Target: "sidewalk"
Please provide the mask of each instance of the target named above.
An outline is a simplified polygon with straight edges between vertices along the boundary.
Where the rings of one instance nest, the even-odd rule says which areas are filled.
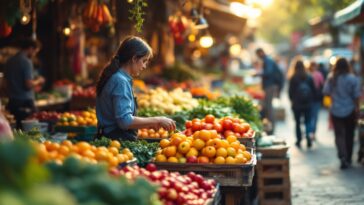
[[[320,112],[318,126],[316,135],[316,139],[311,150],[307,149],[305,139],[301,143],[301,150],[294,146],[296,140],[294,132],[295,127],[295,123],[287,96],[283,94],[282,102],[285,107],[286,115],[286,121],[276,122],[276,135],[287,137],[288,143],[291,147],[289,151],[290,155],[290,170],[292,205],[321,205],[336,204],[340,205],[349,204],[364,204],[364,166],[360,165],[356,163],[357,159],[358,146],[354,147],[353,166],[346,170],[340,170],[339,167],[340,164],[338,159],[334,142],[334,136],[333,131],[328,129],[328,111],[323,109]],[[357,134],[356,137],[354,144],[358,144]]]

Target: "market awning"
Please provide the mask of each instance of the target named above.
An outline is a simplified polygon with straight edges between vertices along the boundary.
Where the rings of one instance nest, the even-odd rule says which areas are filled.
[[[246,18],[238,16],[231,12],[228,5],[220,4],[213,0],[204,0],[204,7],[209,11],[205,15],[209,25],[209,30],[212,36],[216,39],[224,39],[228,34],[237,36],[241,35],[243,31],[246,24]]]
[[[364,23],[364,11],[363,13],[364,0],[358,0],[356,1],[347,7],[335,13],[334,18],[333,24],[336,25],[340,25],[344,23],[360,23],[360,22]]]
[[[324,45],[326,45],[332,42],[332,38],[331,35],[327,34],[320,34],[313,37],[311,37],[303,41],[302,46],[305,48],[313,48],[318,47]]]

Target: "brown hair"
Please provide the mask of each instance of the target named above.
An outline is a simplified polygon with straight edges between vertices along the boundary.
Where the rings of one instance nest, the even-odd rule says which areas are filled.
[[[103,88],[114,73],[116,73],[120,67],[128,63],[135,57],[139,59],[145,56],[152,56],[152,50],[148,44],[142,39],[138,37],[134,36],[128,36],[122,41],[116,54],[111,60],[106,67],[102,70],[100,75],[96,87],[96,92],[98,97],[101,93]]]

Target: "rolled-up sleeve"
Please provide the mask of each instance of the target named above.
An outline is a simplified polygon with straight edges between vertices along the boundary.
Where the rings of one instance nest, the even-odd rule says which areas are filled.
[[[113,91],[113,95],[112,97],[113,103],[114,115],[118,125],[121,129],[125,129],[132,123],[133,119],[133,96],[131,90],[131,85],[127,82],[123,81],[119,81]]]

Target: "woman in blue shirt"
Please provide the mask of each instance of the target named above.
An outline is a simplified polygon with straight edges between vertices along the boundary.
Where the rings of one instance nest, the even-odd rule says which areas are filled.
[[[175,130],[176,126],[174,121],[165,117],[151,117],[145,118],[136,116],[137,108],[137,104],[133,92],[132,86],[133,80],[132,76],[138,76],[141,71],[145,69],[149,60],[152,56],[152,50],[148,44],[139,37],[131,36],[123,40],[116,54],[108,65],[102,71],[96,87],[97,96],[96,103],[96,111],[98,122],[98,136],[102,135],[112,139],[132,140],[136,140],[136,130],[142,128],[151,128],[156,129],[163,128],[167,130]]]
[[[360,84],[359,80],[352,72],[348,61],[344,58],[339,58],[334,67],[332,72],[325,83],[323,91],[325,95],[329,95],[332,99],[332,105],[330,109],[330,113],[332,118],[335,136],[335,141],[338,152],[338,156],[341,162],[340,168],[343,169],[348,168],[352,160],[352,156],[354,132],[356,125],[356,116],[358,115],[359,109]]]

